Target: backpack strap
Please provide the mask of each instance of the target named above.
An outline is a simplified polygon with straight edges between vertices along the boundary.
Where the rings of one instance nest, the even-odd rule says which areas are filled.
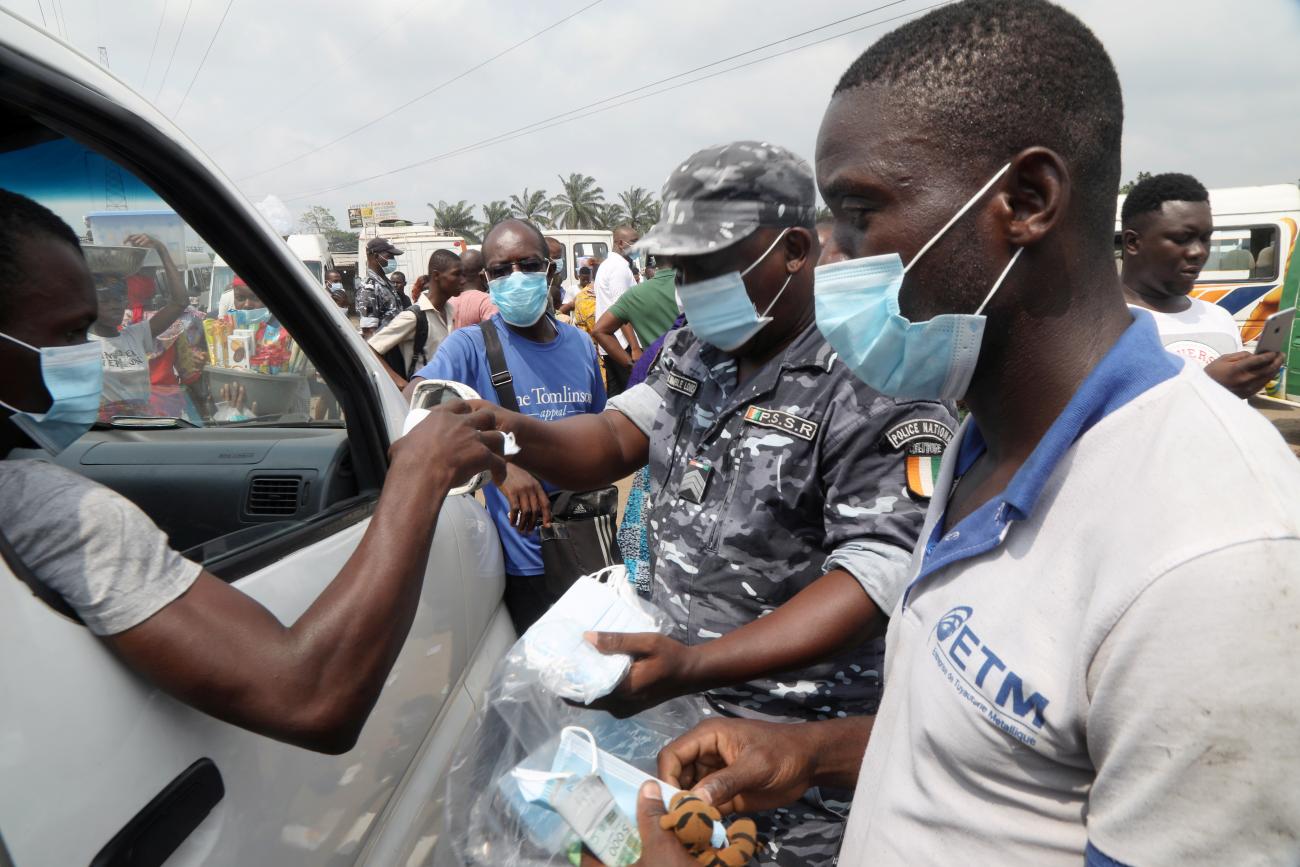
[[[499,404],[504,408],[519,412],[519,406],[513,386],[513,380],[506,362],[502,345],[495,326],[489,319],[478,325],[483,337],[490,373],[491,382],[496,392]]]
[[[0,530],[0,555],[16,577],[25,583],[35,596],[57,613],[79,624],[84,624],[80,617],[64,598],[46,585],[34,574],[17,553],[4,533]]]
[[[423,309],[417,303],[411,305],[410,309],[415,313],[415,326],[410,367],[406,378],[410,378],[429,361],[425,353],[425,348],[428,340],[429,326],[427,315]]]

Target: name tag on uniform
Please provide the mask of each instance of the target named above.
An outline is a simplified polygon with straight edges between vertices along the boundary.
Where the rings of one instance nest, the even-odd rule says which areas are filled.
[[[670,370],[665,376],[667,387],[684,395],[690,397],[694,397],[698,390],[699,386],[699,381]]]
[[[680,499],[697,504],[702,504],[713,470],[712,466],[708,462],[698,459],[690,459],[681,480],[677,493]]]
[[[819,424],[786,412],[758,407],[752,405],[747,408],[744,418],[744,422],[758,426],[776,429],[807,441],[813,440],[819,428]]]

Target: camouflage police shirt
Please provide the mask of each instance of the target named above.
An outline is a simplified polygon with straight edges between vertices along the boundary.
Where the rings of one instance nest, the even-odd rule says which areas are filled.
[[[866,386],[841,364],[814,324],[742,386],[737,386],[737,362],[683,328],[667,337],[660,362],[644,383],[609,402],[648,435],[652,487],[649,513],[654,600],[670,617],[673,637],[689,645],[709,641],[768,614],[832,569],[848,570],[886,614],[903,590],[908,562],[923,521],[928,487],[956,422],[950,409],[937,402],[895,400]],[[791,720],[818,719],[875,712],[881,687],[883,641],[874,641],[824,663],[708,693],[708,700],[722,713]]]
[[[372,328],[377,331],[383,328],[410,305],[409,299],[402,296],[384,275],[373,270],[368,270],[368,274],[362,285],[356,292],[355,304],[360,321],[360,329]]]

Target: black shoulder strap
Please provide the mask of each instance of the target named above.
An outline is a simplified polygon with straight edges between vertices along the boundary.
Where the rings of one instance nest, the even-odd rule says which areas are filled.
[[[412,376],[430,360],[424,355],[429,331],[429,325],[426,312],[418,304],[413,304],[410,308],[415,314],[415,324],[414,341],[412,347],[411,362],[409,371],[407,375],[408,379]]]
[[[51,589],[36,577],[17,553],[4,533],[0,530],[0,555],[17,578],[25,583],[34,595],[57,613],[79,624],[83,622],[74,609],[57,593]]]
[[[504,408],[519,411],[519,406],[513,386],[513,381],[505,359],[502,346],[494,324],[489,319],[478,325],[483,337],[490,370],[491,382],[496,392],[499,404]]]

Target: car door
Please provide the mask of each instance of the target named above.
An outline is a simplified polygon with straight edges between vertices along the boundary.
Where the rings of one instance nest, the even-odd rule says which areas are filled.
[[[86,59],[0,12],[0,102],[10,132],[0,134],[0,185],[22,193],[46,173],[64,171],[64,190],[91,189],[91,196],[120,197],[128,212],[138,197],[172,212],[241,278],[285,334],[282,356],[265,350],[259,363],[243,368],[231,338],[209,343],[202,378],[212,405],[201,406],[175,366],[174,410],[143,403],[144,423],[111,417],[57,459],[65,466],[105,483],[137,502],[186,553],[290,623],[303,612],[350,557],[366,528],[386,470],[386,448],[404,413],[400,399],[346,319],[281,241],[198,150],[134,93]],[[447,751],[431,748],[452,698],[460,724],[466,717],[465,668],[496,608],[483,594],[500,596],[500,556],[491,556],[496,537],[476,503],[462,497],[446,504],[434,542],[420,604],[411,632],[356,747],[340,757],[315,754],[218,722],[169,698],[117,662],[85,628],[55,612],[15,577],[9,564],[0,565],[0,687],[7,698],[0,714],[0,832],[15,864],[123,863],[133,847],[137,864],[351,864],[374,845],[416,775],[427,782]],[[242,385],[250,399],[226,400],[221,388]],[[253,356],[275,340],[248,345]]]

